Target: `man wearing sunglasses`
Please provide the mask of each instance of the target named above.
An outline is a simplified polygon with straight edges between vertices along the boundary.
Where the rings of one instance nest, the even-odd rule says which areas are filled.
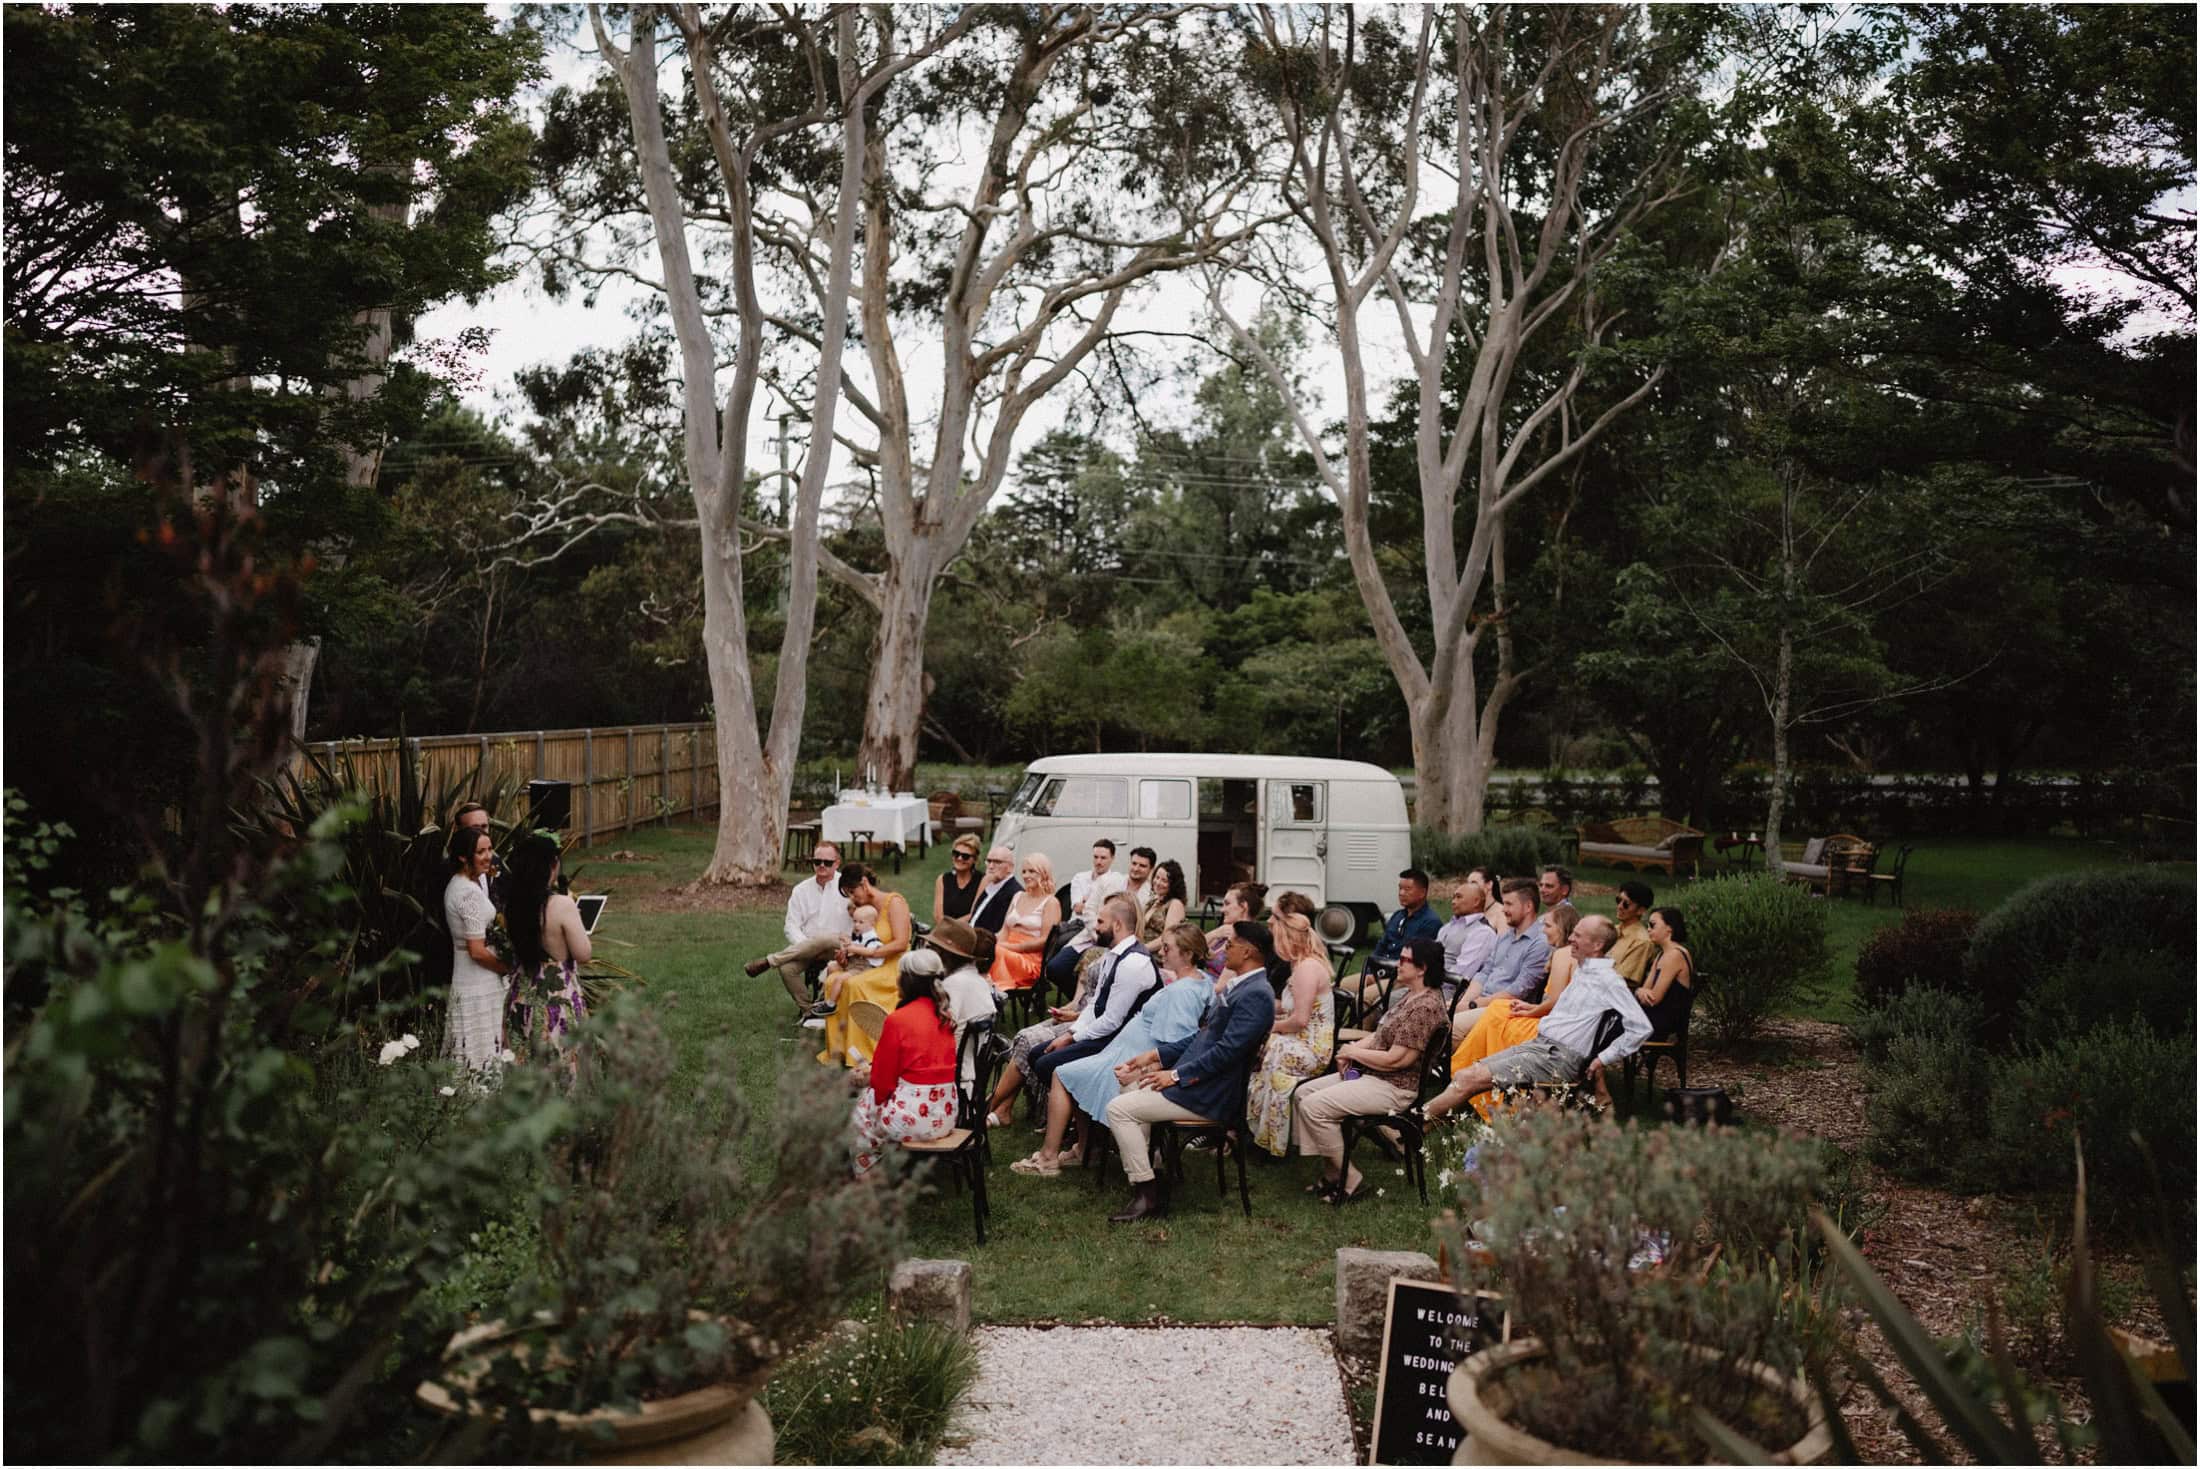
[[[998,934],[1006,922],[1011,903],[1023,889],[1017,874],[1014,854],[1009,847],[997,845],[987,853],[979,890],[974,900],[969,920],[973,928]]]
[[[820,842],[813,851],[814,879],[796,884],[789,898],[784,925],[786,947],[745,965],[745,973],[754,978],[769,968],[778,968],[786,990],[806,1017],[818,1013],[809,1000],[805,976],[807,967],[815,961],[831,958],[853,932],[849,906],[839,890],[839,852],[831,842]],[[832,1005],[825,1004],[822,1013],[831,1013]]]

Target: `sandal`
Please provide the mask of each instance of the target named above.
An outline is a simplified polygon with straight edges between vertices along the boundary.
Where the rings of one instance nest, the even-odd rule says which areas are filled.
[[[1012,1172],[1025,1176],[1046,1177],[1050,1178],[1060,1176],[1061,1170],[1059,1159],[1050,1164],[1044,1161],[1037,1151],[1025,1158],[1016,1160],[1010,1166]]]
[[[1363,1200],[1375,1192],[1364,1174],[1360,1186],[1357,1190],[1346,1191],[1340,1181],[1337,1189],[1328,1195],[1328,1201],[1334,1208]]]
[[[1325,1199],[1336,1192],[1341,1185],[1341,1180],[1328,1180],[1318,1179],[1305,1187],[1303,1192],[1311,1196]]]
[[[984,1120],[984,1125],[989,1128],[997,1128],[1009,1126],[1012,1120],[1003,1110],[995,1109],[988,1112]]]

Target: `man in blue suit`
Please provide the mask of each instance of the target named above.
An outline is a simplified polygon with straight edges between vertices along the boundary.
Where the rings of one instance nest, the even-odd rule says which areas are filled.
[[[1126,1090],[1107,1106],[1105,1120],[1114,1137],[1134,1194],[1128,1207],[1109,1221],[1127,1223],[1167,1212],[1150,1159],[1151,1130],[1158,1121],[1232,1121],[1243,1116],[1247,1073],[1273,1029],[1276,1011],[1275,993],[1266,975],[1278,965],[1269,928],[1257,922],[1240,921],[1226,942],[1221,997],[1194,1036],[1140,1054],[1117,1069]]]

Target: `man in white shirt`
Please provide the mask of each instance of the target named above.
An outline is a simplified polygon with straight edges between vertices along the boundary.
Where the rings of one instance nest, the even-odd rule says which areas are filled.
[[[1129,855],[1126,891],[1142,914],[1151,900],[1151,877],[1159,858],[1153,848],[1141,846],[1132,849]]]
[[[753,978],[769,968],[778,968],[786,991],[804,1013],[814,1018],[815,1010],[808,999],[805,972],[811,962],[830,958],[853,932],[848,902],[839,891],[839,852],[832,842],[819,842],[813,852],[814,879],[796,884],[788,901],[784,925],[786,947],[747,964],[744,971]]]
[[[1014,853],[1006,845],[996,845],[988,852],[980,888],[973,901],[968,920],[972,927],[997,935],[1005,923],[1011,902],[1021,890],[1021,883],[1016,875]]]
[[[1627,980],[1619,975],[1607,955],[1617,931],[1611,920],[1597,914],[1580,919],[1569,943],[1578,962],[1573,979],[1549,1009],[1541,1014],[1535,1036],[1471,1064],[1456,1075],[1445,1091],[1426,1105],[1425,1115],[1433,1119],[1456,1109],[1470,1098],[1496,1088],[1547,1082],[1594,1082],[1600,1101],[1610,1104],[1605,1069],[1635,1052],[1650,1037],[1651,1027]],[[1623,1032],[1600,1053],[1589,1055],[1606,1011],[1617,1011]],[[1533,1017],[1541,1006],[1515,1012]]]
[[[1064,924],[1081,919],[1083,926],[1070,933],[1045,970],[1047,981],[1066,996],[1075,991],[1079,961],[1097,940],[1096,924],[1101,905],[1109,895],[1125,892],[1128,884],[1124,874],[1112,870],[1117,844],[1103,837],[1093,844],[1091,870],[1076,874],[1070,881],[1069,908],[1063,918]],[[1131,927],[1136,926],[1135,911]]]
[[[1096,918],[1096,943],[1107,945],[1091,984],[1092,1001],[1070,1022],[1070,1028],[1033,1057],[1028,1075],[1037,1097],[1046,1097],[1056,1068],[1103,1049],[1160,982],[1159,972],[1148,950],[1137,942],[1138,911],[1126,893],[1116,892],[1101,900]]]
[[[1445,955],[1445,974],[1441,986],[1448,1004],[1456,994],[1481,968],[1500,937],[1491,920],[1492,875],[1485,867],[1472,868],[1452,894],[1452,917],[1436,935]]]

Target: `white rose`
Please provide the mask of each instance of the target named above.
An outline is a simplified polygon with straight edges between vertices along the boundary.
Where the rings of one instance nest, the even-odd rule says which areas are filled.
[[[416,1035],[407,1032],[401,1039],[399,1043],[407,1053],[416,1049],[422,1044]]]
[[[454,1087],[446,1085],[439,1089],[439,1094],[444,1097],[456,1097],[456,1090]]]
[[[384,1044],[380,1049],[378,1056],[378,1064],[388,1066],[407,1053],[408,1048],[402,1041],[394,1040]]]

